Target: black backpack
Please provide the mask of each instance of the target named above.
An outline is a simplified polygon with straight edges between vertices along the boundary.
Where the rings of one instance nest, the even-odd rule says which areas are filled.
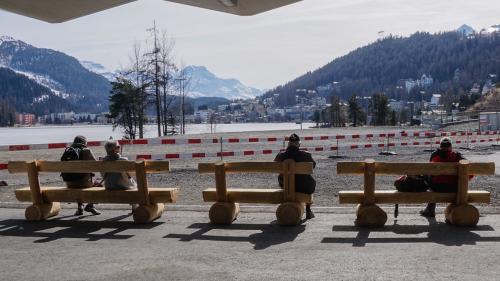
[[[394,184],[396,188],[399,192],[424,192],[428,190],[429,186],[429,182],[427,178],[423,176],[405,175],[406,176],[402,176],[395,181]]]
[[[61,157],[61,161],[71,161],[80,160],[80,156],[82,149],[82,148],[70,146],[66,148],[62,156]],[[88,174],[82,173],[61,173],[61,176],[65,182],[69,182],[83,180],[87,175]]]

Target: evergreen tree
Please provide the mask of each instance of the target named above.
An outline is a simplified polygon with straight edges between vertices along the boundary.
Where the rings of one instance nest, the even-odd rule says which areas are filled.
[[[313,117],[314,118],[312,118],[315,123],[316,123],[316,127],[319,127],[319,123],[321,122],[321,115],[320,111],[316,110],[315,112],[314,110]]]
[[[390,116],[389,123],[391,126],[395,126],[397,123],[397,119],[396,112],[395,110],[391,110],[391,114]]]
[[[109,113],[108,117],[114,119],[113,127],[123,127],[126,139],[136,139],[140,119],[142,115],[139,113],[141,109],[140,107],[141,93],[144,89],[137,88],[129,79],[121,78],[117,78],[116,82],[112,82],[112,88],[109,100]]]
[[[357,100],[357,96],[356,95],[352,95],[349,100],[348,103],[348,108],[349,118],[353,125],[355,127],[362,124],[363,116],[364,114]]]
[[[373,118],[372,121],[372,125],[378,126],[382,126],[387,124],[387,120],[389,112],[388,101],[388,100],[387,96],[383,93],[379,93],[372,96],[370,107],[372,114]]]
[[[5,102],[1,100],[0,101],[0,126],[13,126],[15,123],[15,112],[14,108]]]
[[[342,104],[338,96],[332,96],[330,110],[331,125],[334,127],[344,127],[346,122],[345,113]]]

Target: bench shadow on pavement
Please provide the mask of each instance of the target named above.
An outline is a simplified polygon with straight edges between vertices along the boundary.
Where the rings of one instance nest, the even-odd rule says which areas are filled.
[[[93,216],[85,216],[77,217],[71,216],[59,217],[55,219],[51,219],[46,221],[32,222],[20,219],[12,219],[0,221],[0,237],[4,236],[19,237],[25,237],[40,238],[39,240],[35,240],[34,243],[42,243],[51,242],[56,240],[65,238],[84,239],[88,241],[96,241],[104,239],[119,240],[128,239],[134,236],[129,234],[121,234],[122,231],[137,229],[150,229],[162,224],[164,222],[154,222],[146,224],[137,224],[130,220],[122,221],[132,215],[123,215],[100,221],[88,220],[83,221],[81,220]]]
[[[490,232],[495,232],[495,229],[488,225],[479,225],[475,227],[459,227],[447,224],[443,222],[438,222],[434,219],[428,218],[429,225],[398,225],[396,219],[393,225],[387,225],[382,228],[365,228],[348,225],[337,225],[332,228],[333,232],[339,232],[343,233],[348,232],[357,232],[356,237],[345,237],[345,234],[341,237],[327,237],[322,239],[321,243],[350,243],[354,247],[363,247],[370,243],[434,243],[449,246],[476,245],[477,242],[500,242],[500,236],[482,236],[477,233],[485,231]],[[383,236],[390,236],[390,233],[401,235],[419,235],[421,236],[403,237],[380,237]],[[382,233],[374,235],[378,237],[369,237],[373,233]],[[426,233],[425,237],[420,235]]]
[[[166,238],[174,238],[180,241],[188,242],[194,240],[216,241],[235,242],[248,242],[254,245],[254,250],[260,250],[268,248],[268,247],[293,241],[297,238],[299,234],[305,231],[305,225],[301,224],[296,226],[288,226],[284,227],[279,225],[275,221],[270,224],[240,224],[236,223],[229,225],[216,225],[209,223],[195,223],[189,226],[188,229],[197,229],[196,231],[190,234],[169,234],[163,237]],[[231,234],[231,231],[257,231],[259,232],[248,235],[241,234],[238,236]],[[227,235],[213,234],[209,234],[207,233],[213,230],[224,230]]]

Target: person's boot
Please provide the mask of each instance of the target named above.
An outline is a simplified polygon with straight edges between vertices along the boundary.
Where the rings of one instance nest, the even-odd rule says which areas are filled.
[[[78,202],[78,206],[76,211],[74,215],[75,216],[82,216],[83,214],[83,204],[79,203]]]
[[[436,204],[434,203],[428,203],[427,207],[424,209],[420,211],[420,215],[426,217],[434,218],[435,216],[435,212]]]
[[[89,204],[88,203],[84,209],[87,212],[89,212],[93,214],[94,215],[99,215],[102,213],[98,211],[94,206],[94,204],[90,203]]]
[[[310,207],[310,205],[306,205],[306,219],[309,219],[307,220],[314,218],[315,216]]]
[[[130,204],[131,206],[131,212],[128,214],[133,214],[135,209],[140,205],[136,204]]]

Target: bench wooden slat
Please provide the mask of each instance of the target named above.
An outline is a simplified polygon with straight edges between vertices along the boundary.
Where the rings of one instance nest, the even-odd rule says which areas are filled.
[[[228,188],[227,191],[228,202],[249,203],[275,204],[279,204],[284,202],[283,189],[272,189],[264,188],[266,189],[252,188]],[[216,192],[216,188],[208,188],[203,191],[203,198],[205,202],[217,202]],[[300,202],[308,203],[312,203],[314,197],[310,194],[307,194],[295,192],[295,201]]]
[[[140,196],[137,190],[122,190],[118,191],[106,190],[102,187],[95,187],[84,189],[71,189],[64,187],[41,187],[41,190],[44,200],[48,202],[76,202],[80,200],[84,202],[101,203],[106,203],[129,204],[139,203]],[[176,202],[179,190],[178,188],[149,188],[149,195],[151,203],[174,203]],[[15,190],[16,198],[20,201],[31,202],[31,192],[29,187],[26,187]]]
[[[399,163],[395,162],[391,163],[383,162],[375,162],[375,173],[381,175],[457,175],[457,163],[431,163],[427,162],[417,163]],[[364,173],[364,162],[339,162],[337,165],[337,174],[358,174],[360,175]],[[492,175],[495,171],[495,165],[492,161],[491,163],[470,163],[469,169],[469,173],[475,175]]]
[[[456,200],[456,193],[419,192],[399,192],[395,190],[379,190],[375,192],[375,203],[382,204],[397,204],[395,203],[406,204],[435,203],[454,203]],[[339,191],[339,204],[359,204],[363,202],[364,196],[363,191],[359,190],[354,190],[350,191]],[[473,203],[490,203],[490,192],[481,190],[469,190],[467,197],[468,197],[468,202]]]
[[[67,161],[63,162],[59,161],[37,161],[38,169],[39,172],[67,172],[78,173],[101,172],[135,172],[135,161]],[[158,173],[170,171],[169,161],[146,161],[146,173]],[[27,162],[23,161],[8,161],[8,169],[10,173],[27,173]]]
[[[283,170],[283,163],[279,162],[271,162],[231,162],[225,163],[225,169],[226,173],[240,173],[244,172],[265,173],[281,173]],[[295,164],[295,174],[313,174],[313,164],[308,162],[301,162]],[[199,173],[215,173],[215,163],[198,163],[198,169]]]

